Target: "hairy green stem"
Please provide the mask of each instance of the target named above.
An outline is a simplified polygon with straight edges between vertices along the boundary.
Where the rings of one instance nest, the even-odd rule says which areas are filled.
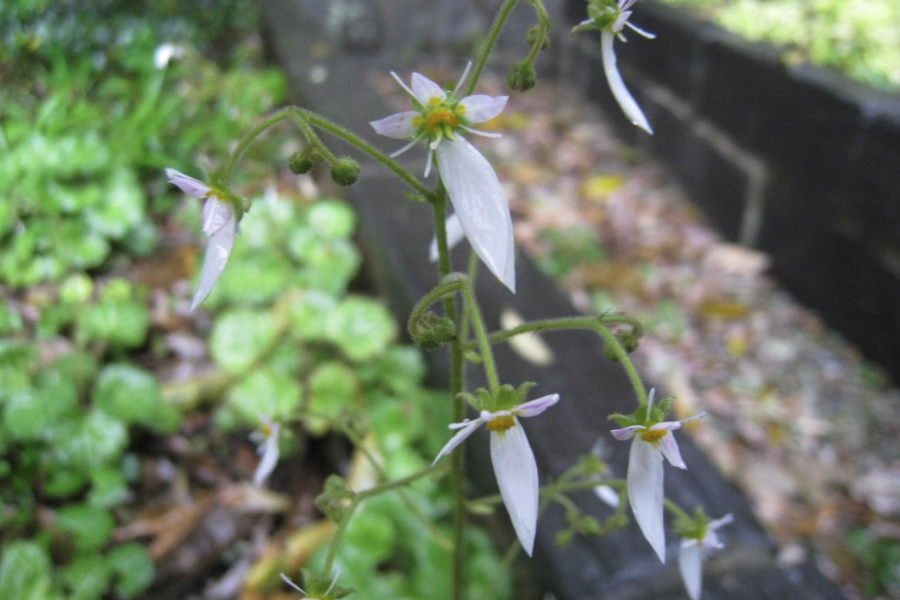
[[[227,184],[233,170],[244,153],[258,136],[266,130],[277,123],[287,118],[293,107],[285,107],[262,119],[255,124],[247,131],[243,135],[239,140],[236,146],[229,156],[228,162],[221,172],[220,176],[223,184]]]
[[[472,94],[474,90],[489,57],[503,28],[518,0],[506,0],[499,9],[490,29],[479,56],[475,62],[467,85],[463,96],[468,96]]]

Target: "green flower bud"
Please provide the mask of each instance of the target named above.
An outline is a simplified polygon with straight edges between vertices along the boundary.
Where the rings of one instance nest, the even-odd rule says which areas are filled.
[[[509,69],[508,76],[508,84],[512,89],[524,92],[534,87],[537,81],[536,73],[532,63],[523,61],[515,64]]]
[[[289,168],[294,174],[299,175],[309,173],[317,161],[318,163],[323,158],[309,146],[305,149],[294,153],[289,157]]]
[[[640,337],[634,328],[627,331],[615,333],[615,336],[627,354],[630,354],[638,348]],[[615,362],[619,362],[619,357],[611,344],[604,345],[604,356],[609,360]]]
[[[421,348],[427,350],[434,350],[456,339],[456,333],[455,324],[452,319],[438,315],[432,312],[425,312],[410,329],[410,334],[415,344]]]
[[[345,157],[338,160],[331,168],[331,176],[333,181],[338,185],[346,187],[355,184],[359,178],[361,167],[359,163],[350,157]]]

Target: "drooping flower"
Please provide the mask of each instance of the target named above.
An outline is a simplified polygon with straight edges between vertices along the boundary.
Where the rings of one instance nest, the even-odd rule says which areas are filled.
[[[454,90],[448,93],[434,82],[418,73],[413,73],[409,87],[394,72],[390,73],[398,83],[412,98],[414,110],[398,113],[370,123],[377,134],[411,141],[390,156],[397,157],[421,140],[426,140],[428,148],[425,176],[429,175],[434,160],[465,235],[480,258],[502,283],[515,293],[514,245],[512,223],[505,193],[491,164],[463,136],[464,132],[493,138],[500,135],[476,130],[471,126],[494,119],[505,107],[508,96],[473,95],[460,99],[458,94],[470,68],[470,63]]]
[[[702,589],[702,570],[704,555],[710,552],[724,547],[717,533],[718,529],[733,522],[733,518],[730,513],[721,518],[710,521],[704,521],[698,531],[693,535],[682,540],[680,548],[679,561],[679,568],[683,582],[690,598],[694,600],[699,600]]]
[[[534,456],[524,431],[518,421],[518,417],[532,417],[540,414],[560,400],[557,393],[520,404],[510,409],[493,412],[483,411],[477,419],[451,424],[450,428],[458,431],[441,450],[434,462],[452,451],[482,425],[486,425],[490,432],[490,449],[493,468],[503,500],[520,543],[528,555],[532,556],[538,512],[539,488],[537,468]]]
[[[636,520],[643,534],[661,561],[665,564],[665,538],[663,518],[664,504],[663,488],[664,484],[663,458],[673,466],[682,469],[688,468],[681,457],[677,442],[672,432],[680,428],[684,422],[704,417],[705,413],[678,421],[658,421],[658,411],[652,410],[655,390],[651,390],[645,414],[639,416],[643,422],[611,431],[612,435],[619,441],[633,439],[630,451],[627,478],[628,499]],[[645,413],[642,409],[637,413]]]
[[[280,424],[266,417],[263,417],[261,426],[251,434],[251,440],[257,444],[257,451],[261,456],[260,461],[254,473],[253,482],[255,486],[259,487],[268,477],[273,471],[279,459],[279,440]]]
[[[589,18],[578,25],[574,30],[599,29],[601,36],[601,47],[604,72],[613,95],[625,114],[634,125],[652,134],[653,131],[639,106],[625,85],[618,70],[614,47],[614,42],[616,37],[625,42],[623,30],[626,26],[648,39],[652,39],[656,36],[641,29],[629,22],[632,12],[631,8],[637,0],[589,0],[588,9]]]
[[[170,181],[188,195],[206,200],[203,209],[203,231],[209,238],[199,283],[191,304],[192,311],[208,297],[223,272],[232,251],[238,227],[234,207],[224,194],[202,182],[168,167],[166,173]]]

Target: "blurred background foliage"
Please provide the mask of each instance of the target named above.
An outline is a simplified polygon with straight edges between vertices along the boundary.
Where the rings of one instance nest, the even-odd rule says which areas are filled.
[[[845,0],[662,0],[668,3],[685,8],[749,39],[769,42],[784,50],[784,59],[791,64],[807,62],[836,69],[855,79],[891,91],[900,91],[900,3],[895,0],[867,0],[863,2],[849,2]]]
[[[172,166],[201,178],[192,165],[223,159],[231,143],[260,115],[286,102],[283,75],[262,62],[257,3],[250,0],[60,2],[19,0],[0,4],[0,296],[0,578],[3,600],[133,598],[167,587],[157,574],[168,555],[154,550],[153,540],[126,536],[126,525],[146,521],[148,509],[176,511],[179,494],[151,487],[145,480],[167,439],[188,439],[187,456],[168,455],[182,477],[192,482],[191,459],[212,453],[235,483],[250,479],[253,465],[233,458],[251,448],[246,436],[264,416],[289,421],[281,441],[283,462],[300,471],[315,455],[309,448],[350,426],[365,435],[386,476],[400,477],[427,466],[446,439],[449,407],[444,394],[424,389],[425,366],[417,350],[398,343],[398,326],[382,303],[364,295],[355,280],[362,259],[354,242],[355,214],[344,202],[298,192],[282,165],[297,141],[278,131],[251,153],[241,190],[255,199],[224,276],[200,312],[186,309],[200,245],[200,205],[167,184],[162,168]],[[446,590],[449,555],[414,514],[441,521],[453,511],[445,485],[425,481],[411,499],[383,498],[365,507],[339,559],[347,582],[374,598],[439,596]],[[509,597],[511,585],[486,534],[475,531],[469,556],[472,596]],[[236,551],[218,559],[204,576],[213,579],[245,556]],[[275,519],[270,544],[285,536],[286,519]],[[275,473],[272,490],[281,494],[292,479]],[[264,589],[279,588],[276,572]]]

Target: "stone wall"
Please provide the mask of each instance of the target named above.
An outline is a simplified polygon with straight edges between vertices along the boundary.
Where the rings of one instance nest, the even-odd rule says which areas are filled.
[[[661,157],[711,222],[726,238],[760,249],[773,257],[773,275],[788,290],[900,379],[900,260],[900,97],[881,94],[824,69],[809,66],[785,67],[774,48],[749,42],[653,0],[641,0],[632,19],[639,26],[658,35],[653,42],[631,34],[628,43],[617,43],[617,55],[623,76],[656,129],[652,137],[634,128],[623,118],[607,88],[600,59],[599,36],[584,34],[562,38],[562,77],[607,111],[623,137]],[[584,0],[569,0],[569,15],[573,23],[584,18]]]

